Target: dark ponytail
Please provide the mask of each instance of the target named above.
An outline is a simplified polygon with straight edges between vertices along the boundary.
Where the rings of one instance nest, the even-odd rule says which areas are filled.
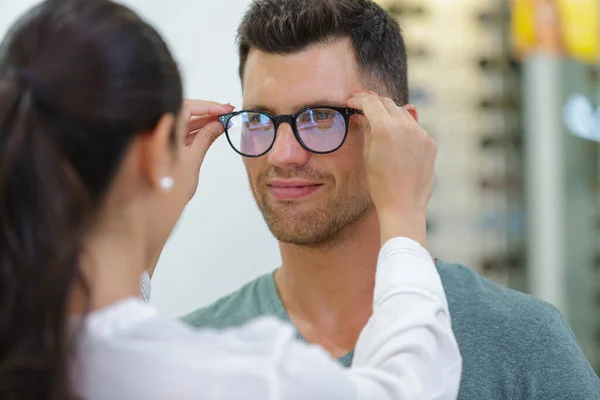
[[[90,203],[84,187],[72,167],[56,147],[44,126],[34,90],[29,82],[9,82],[0,83],[0,198],[0,393],[2,398],[55,399],[69,399],[67,359],[66,307],[68,294],[78,276],[77,261],[86,220],[90,214]]]
[[[74,399],[69,381],[70,339],[67,317],[68,296],[76,283],[85,286],[78,269],[83,239],[129,145],[137,133],[151,130],[164,113],[178,113],[182,102],[181,80],[176,65],[160,36],[129,9],[106,0],[50,0],[34,8],[14,26],[0,48],[0,399]]]

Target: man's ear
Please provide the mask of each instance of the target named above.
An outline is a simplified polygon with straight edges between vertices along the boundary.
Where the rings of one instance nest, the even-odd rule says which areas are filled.
[[[419,117],[418,112],[415,106],[411,104],[406,104],[408,105],[403,106],[404,109],[410,113],[410,114],[417,123],[419,122]]]
[[[143,133],[140,138],[140,169],[142,174],[148,181],[153,188],[157,188],[160,184],[161,179],[171,175],[171,168],[174,155],[172,133],[176,131],[176,119],[174,115],[169,113],[162,116],[153,130]]]

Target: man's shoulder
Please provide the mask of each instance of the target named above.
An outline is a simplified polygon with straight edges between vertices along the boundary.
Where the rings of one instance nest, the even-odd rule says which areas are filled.
[[[250,282],[234,292],[219,299],[211,305],[197,310],[182,317],[183,321],[194,326],[199,327],[217,328],[218,329],[242,325],[248,321],[260,316],[275,314],[272,297],[274,288],[272,273],[268,273]]]
[[[463,376],[459,398],[522,398],[543,399],[550,398],[573,399],[599,399],[600,384],[568,325],[560,311],[552,305],[526,294],[504,287],[461,265],[438,262],[438,268],[448,300],[453,329],[463,357]]]
[[[561,315],[557,308],[546,302],[524,293],[506,287],[494,282],[475,271],[462,265],[445,262],[440,260],[436,263],[448,300],[450,310],[453,320],[467,319],[472,323],[480,322],[484,323],[507,324],[517,324],[525,329],[530,330],[532,325],[544,326]]]

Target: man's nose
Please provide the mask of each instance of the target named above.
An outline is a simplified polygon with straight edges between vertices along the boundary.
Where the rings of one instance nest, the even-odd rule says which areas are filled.
[[[271,165],[281,168],[292,166],[302,166],[307,163],[311,155],[298,141],[294,135],[290,124],[284,123],[278,127],[278,131],[276,133],[276,140],[268,154],[268,160]]]

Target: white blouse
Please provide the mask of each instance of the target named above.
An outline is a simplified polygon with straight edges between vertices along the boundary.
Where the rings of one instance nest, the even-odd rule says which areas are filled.
[[[231,400],[244,399],[277,400],[318,400],[457,399],[462,362],[452,331],[447,303],[439,276],[429,253],[414,241],[404,238],[395,238],[385,244],[379,254],[372,316],[359,337],[352,367],[345,369],[321,348],[297,341],[294,328],[273,318],[261,318],[239,328],[220,331],[192,328],[179,321],[159,316],[155,308],[138,298],[131,298],[90,314],[79,325],[79,338],[72,374],[74,384],[79,394],[87,400],[150,399],[176,399]]]

